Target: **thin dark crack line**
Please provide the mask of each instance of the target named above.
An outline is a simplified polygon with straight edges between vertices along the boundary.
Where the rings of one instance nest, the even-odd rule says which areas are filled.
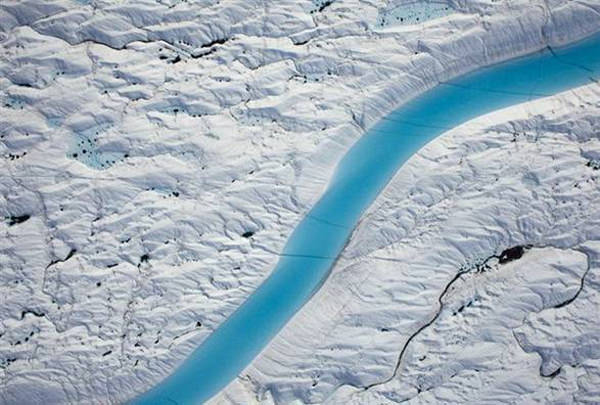
[[[331,226],[338,227],[346,229],[352,229],[351,227],[333,222],[320,218],[314,215],[309,212],[306,216],[307,217]]]
[[[444,307],[443,299],[452,285],[464,275],[470,272],[471,270],[467,270],[461,271],[456,274],[445,287],[441,294],[438,297],[439,308],[433,317],[427,323],[423,325],[408,338],[403,347],[399,355],[393,372],[391,376],[384,380],[379,382],[373,383],[363,387],[362,391],[366,391],[376,386],[385,384],[391,381],[395,378],[400,367],[406,351],[412,340],[424,330],[433,324],[439,317]]]
[[[453,128],[453,127],[444,126],[440,125],[424,124],[411,121],[407,120],[395,119],[393,118],[383,117],[382,120],[385,121],[393,122],[418,127],[428,128],[432,129],[449,130]]]
[[[565,60],[563,58],[556,54],[552,47],[549,44],[547,48],[554,58],[556,58],[559,62],[563,64],[572,66],[585,71],[589,73],[595,74],[596,72],[592,69],[587,67],[587,66],[573,62]]]
[[[301,258],[310,258],[314,259],[331,260],[335,260],[336,258],[337,257],[323,256],[317,255],[303,254],[283,253],[277,255],[280,257],[284,257]]]
[[[589,254],[583,249],[572,249],[582,253],[586,256],[587,262],[587,267],[580,280],[580,285],[578,290],[573,297],[570,298],[561,303],[551,307],[542,308],[541,310],[533,312],[537,314],[548,310],[562,308],[567,306],[574,302],[578,297],[583,290],[585,286],[585,280],[592,267],[592,261]],[[525,353],[534,353],[540,354],[535,350],[528,350],[522,345],[515,332],[515,330],[519,328],[525,324],[525,319],[523,324],[517,327],[511,329],[511,333],[517,344]],[[543,364],[544,363],[540,364],[539,373],[540,377],[545,378],[554,378],[557,372],[560,372],[562,365],[556,370],[548,374],[542,371]]]
[[[534,91],[526,92],[502,90],[498,89],[482,88],[462,85],[448,81],[441,81],[437,84],[468,90],[472,90],[484,92],[521,96],[527,96],[529,102],[536,98],[550,97],[554,95]],[[382,117],[380,120],[418,127],[443,130],[450,130],[454,128],[449,126],[429,124],[414,122],[414,121],[398,119],[386,117]],[[548,45],[547,48],[553,57],[558,61],[563,64],[572,66],[592,74],[596,74],[594,70],[583,65],[567,61],[556,54],[552,47]],[[597,83],[600,81],[591,75],[589,78],[592,82]],[[537,87],[537,84],[533,87]]]
[[[600,83],[599,79],[593,76],[596,72],[592,69],[584,65],[568,61],[563,59],[562,57],[558,56],[550,45],[547,46],[549,47],[547,47],[549,51],[553,56],[556,60],[563,64],[575,67],[591,74],[589,77],[589,80],[594,83]]]
[[[591,261],[589,256],[586,252],[582,252],[586,255],[587,259],[587,268],[580,280],[580,284],[579,288],[573,297],[561,303],[554,306],[553,308],[557,308],[556,309],[564,307],[569,305],[578,298],[578,297],[583,290],[585,286],[585,280],[592,267],[591,265]]]
[[[476,90],[474,91],[493,93],[510,95],[523,96],[533,96],[542,98],[543,97],[550,97],[554,94],[538,93],[533,93],[514,91],[494,89],[485,88],[481,88],[469,86],[462,85],[450,82],[443,81],[438,84],[468,90]]]
[[[438,130],[449,131],[454,129],[458,127],[465,128],[469,128],[478,129],[482,128],[481,124],[473,123],[468,123],[472,120],[465,121],[454,126],[448,126],[428,124],[420,123],[412,121],[386,117],[383,117],[379,120],[402,124],[416,127],[434,129]],[[369,131],[380,134],[393,136],[398,135],[398,131],[388,131],[380,130],[372,127]],[[402,136],[407,137],[411,136],[416,137],[422,136],[419,134],[402,134]]]
[[[397,375],[406,351],[412,340],[424,330],[433,324],[439,317],[444,308],[443,300],[451,287],[457,281],[465,274],[472,272],[473,268],[467,268],[469,269],[459,271],[449,282],[438,297],[438,303],[439,305],[436,314],[428,322],[417,329],[407,340],[398,356],[397,361],[392,374],[390,377],[382,381],[370,384],[362,387],[362,391],[366,391],[373,387],[385,384],[393,380]],[[491,255],[483,261],[482,265],[485,265],[490,260],[494,258],[501,260],[503,253]],[[525,245],[528,249],[534,247],[531,245]]]

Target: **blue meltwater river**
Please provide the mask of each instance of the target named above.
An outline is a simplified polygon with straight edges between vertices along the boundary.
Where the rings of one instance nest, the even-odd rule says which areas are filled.
[[[428,142],[445,131],[475,117],[504,107],[553,94],[600,79],[600,34],[571,46],[546,50],[504,63],[492,66],[441,84],[405,104],[382,120],[355,143],[340,162],[323,196],[297,226],[288,240],[278,264],[266,281],[164,381],[132,401],[133,404],[197,404],[208,400],[222,389],[241,372],[324,282],[336,258],[342,250],[360,217],[403,163]]]

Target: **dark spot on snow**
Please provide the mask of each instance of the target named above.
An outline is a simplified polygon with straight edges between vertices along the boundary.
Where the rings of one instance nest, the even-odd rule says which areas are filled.
[[[75,249],[71,249],[64,259],[56,259],[50,262],[50,263],[47,267],[47,268],[53,265],[61,262],[65,262],[75,255],[74,254],[78,251]]]
[[[181,61],[182,60],[180,56],[178,54],[174,59],[170,61],[170,63],[175,64]]]
[[[546,375],[542,374],[541,373],[542,377],[553,378],[560,374],[561,370],[561,367],[559,367],[559,368],[551,373]]]
[[[11,226],[22,223],[26,221],[30,218],[30,215],[26,214],[25,215],[5,217],[8,222],[8,225]]]
[[[177,197],[181,194],[179,192],[175,191],[172,192],[173,196]]]
[[[254,234],[254,232],[252,231],[247,231],[242,234],[242,237],[247,238],[249,238],[253,236]]]
[[[209,48],[215,45],[222,45],[226,43],[229,39],[230,38],[220,38],[222,39],[217,39],[210,42],[206,44],[201,45],[201,48]]]
[[[148,262],[149,258],[149,255],[147,254],[145,254],[140,257],[140,263]]]
[[[329,7],[333,2],[333,0],[331,0],[323,2],[321,6],[319,7],[318,12],[322,12],[325,8]]]
[[[105,352],[101,355],[103,356],[106,356],[111,354],[112,352],[112,350],[109,350]]]
[[[201,327],[202,325],[203,324],[199,321],[196,322],[196,327]]]
[[[12,161],[24,157],[27,153],[25,150],[21,155],[17,154],[14,154],[10,153],[7,155],[6,156]]]
[[[65,261],[69,259],[76,253],[76,249],[71,249],[69,253],[67,255],[63,261]]]
[[[203,53],[195,53],[191,54],[191,56],[193,59],[197,59],[202,57],[207,56],[215,52],[217,48],[213,48]]]
[[[31,314],[37,317],[44,317],[46,313],[34,311],[36,310],[34,310],[28,309],[21,312],[21,318],[19,319],[23,320],[27,314]]]
[[[600,168],[600,162],[598,161],[591,160],[586,163],[586,166],[591,168],[594,170],[599,170]]]
[[[99,287],[103,284],[101,282],[97,282],[96,285],[98,287]]]
[[[7,365],[9,365],[17,360],[17,358],[15,357],[10,357],[5,360]]]
[[[505,250],[500,254],[499,259],[499,263],[502,264],[521,258],[524,252],[524,247],[522,246],[514,246],[516,247],[509,248]]]

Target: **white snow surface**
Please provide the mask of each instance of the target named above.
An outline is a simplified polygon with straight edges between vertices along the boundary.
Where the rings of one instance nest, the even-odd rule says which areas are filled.
[[[354,141],[387,112],[440,81],[501,60],[584,37],[600,29],[600,2],[591,0],[451,1],[449,14],[413,24],[380,21],[406,2],[336,0],[331,2],[284,0],[177,1],[5,0],[0,3],[0,193],[0,404],[120,403],[163,379],[260,284],[273,268],[290,232],[324,190],[337,162]],[[598,400],[598,320],[597,309],[598,213],[598,84],[471,122],[429,145],[404,166],[361,223],[325,286],[237,380],[215,402],[386,402],[412,398],[418,402],[523,398],[541,401]],[[491,263],[489,271],[464,273],[443,297],[441,315],[413,338],[394,378],[394,366],[405,341],[439,311],[439,294],[454,275],[513,245],[532,244],[521,259],[503,265]],[[429,15],[410,6],[411,15]],[[576,296],[567,306],[553,307]]]

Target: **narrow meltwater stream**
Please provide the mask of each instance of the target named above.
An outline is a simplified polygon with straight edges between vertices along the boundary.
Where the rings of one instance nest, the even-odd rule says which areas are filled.
[[[356,142],[341,160],[326,191],[310,212],[297,226],[288,240],[278,264],[265,282],[164,381],[132,401],[133,404],[197,404],[208,400],[222,389],[248,365],[322,284],[362,214],[370,205],[400,167],[425,144],[447,130],[475,117],[501,108],[550,95],[597,80],[600,67],[600,34],[565,48],[550,49],[486,68],[442,84],[406,103],[383,119]]]

